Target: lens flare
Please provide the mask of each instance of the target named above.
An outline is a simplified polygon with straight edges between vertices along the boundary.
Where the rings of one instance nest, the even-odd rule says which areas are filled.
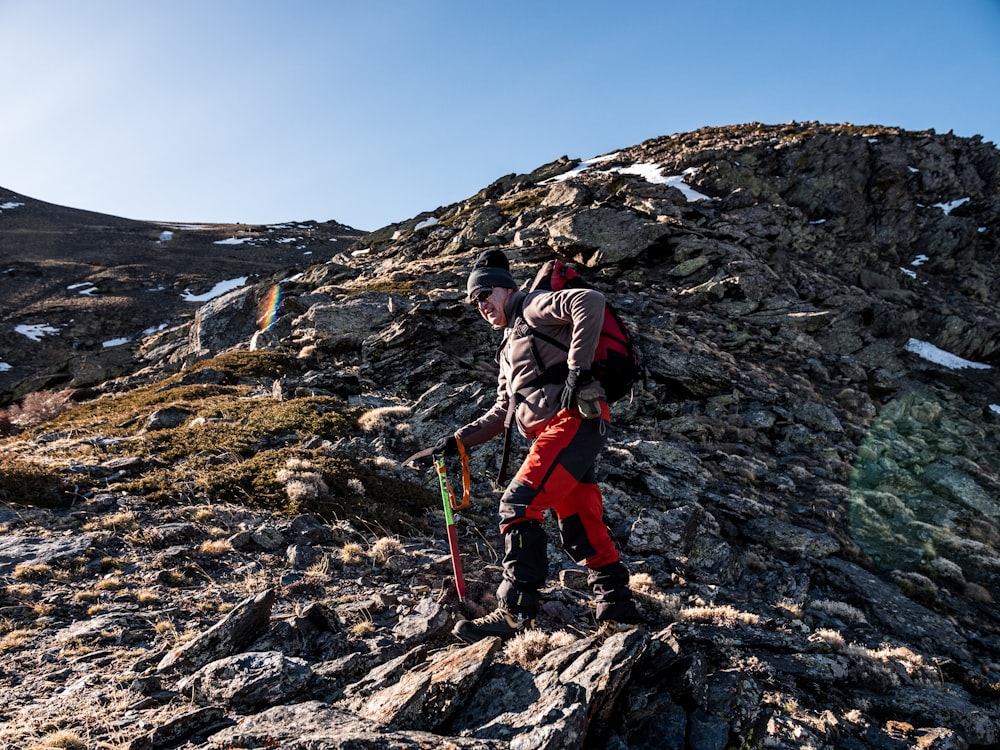
[[[268,330],[274,323],[277,318],[282,299],[282,293],[280,284],[274,284],[268,291],[261,301],[259,308],[258,325],[259,330]]]

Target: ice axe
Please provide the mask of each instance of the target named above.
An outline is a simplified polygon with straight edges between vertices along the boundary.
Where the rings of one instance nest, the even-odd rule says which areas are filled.
[[[465,599],[465,583],[454,518],[452,511],[467,507],[470,503],[471,481],[468,456],[461,442],[456,440],[462,466],[463,494],[461,502],[458,501],[447,477],[445,459],[443,455],[433,455],[433,449],[416,454],[404,463],[409,464],[418,459],[432,456],[440,485],[450,551],[457,593],[461,604]]]

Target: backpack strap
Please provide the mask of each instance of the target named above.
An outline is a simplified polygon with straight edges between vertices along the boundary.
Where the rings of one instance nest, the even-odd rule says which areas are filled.
[[[509,335],[517,338],[530,337],[530,347],[537,369],[542,371],[535,379],[512,394],[504,424],[504,434],[503,447],[496,486],[499,490],[506,482],[506,475],[509,462],[514,418],[517,406],[521,403],[534,391],[545,385],[564,381],[568,373],[568,365],[564,362],[551,367],[545,368],[540,354],[535,343],[535,336],[567,352],[569,348],[557,340],[532,328],[526,321],[523,315],[524,297],[517,303],[513,313],[513,324]],[[498,349],[497,360],[501,356]]]

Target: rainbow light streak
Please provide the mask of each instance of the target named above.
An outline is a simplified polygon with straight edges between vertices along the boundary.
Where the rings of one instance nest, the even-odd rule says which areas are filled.
[[[261,301],[259,309],[258,324],[258,330],[267,330],[275,323],[282,300],[282,293],[280,284],[274,284]]]

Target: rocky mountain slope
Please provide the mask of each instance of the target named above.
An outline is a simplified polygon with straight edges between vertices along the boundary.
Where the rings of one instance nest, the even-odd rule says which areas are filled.
[[[255,313],[274,285],[247,285],[201,306],[194,318],[145,338],[128,373],[95,386],[76,408],[1,442],[0,678],[6,693],[0,736],[8,747],[282,748],[983,748],[1000,746],[1000,551],[999,364],[1000,151],[979,139],[878,127],[794,123],[713,128],[651,140],[588,163],[560,159],[527,175],[507,175],[468,199],[364,236],[343,252],[282,284],[277,319],[262,331]],[[492,245],[506,249],[521,280],[553,253],[577,261],[637,330],[648,379],[613,410],[615,426],[600,472],[610,525],[623,546],[647,623],[637,631],[596,639],[584,574],[551,545],[551,579],[538,629],[508,644],[458,645],[448,632],[456,617],[490,611],[499,574],[494,489],[498,444],[473,453],[473,505],[457,519],[469,593],[464,603],[455,594],[435,477],[402,464],[405,458],[482,411],[494,398],[493,334],[463,300],[464,278],[475,255]]]
[[[343,250],[363,232],[332,222],[303,221],[271,226],[242,225],[201,225],[129,220],[50,204],[0,188],[0,361],[0,404],[7,404],[32,391],[45,388],[90,386],[134,369],[134,351],[145,335],[188,321],[219,283],[239,279],[278,281]]]

